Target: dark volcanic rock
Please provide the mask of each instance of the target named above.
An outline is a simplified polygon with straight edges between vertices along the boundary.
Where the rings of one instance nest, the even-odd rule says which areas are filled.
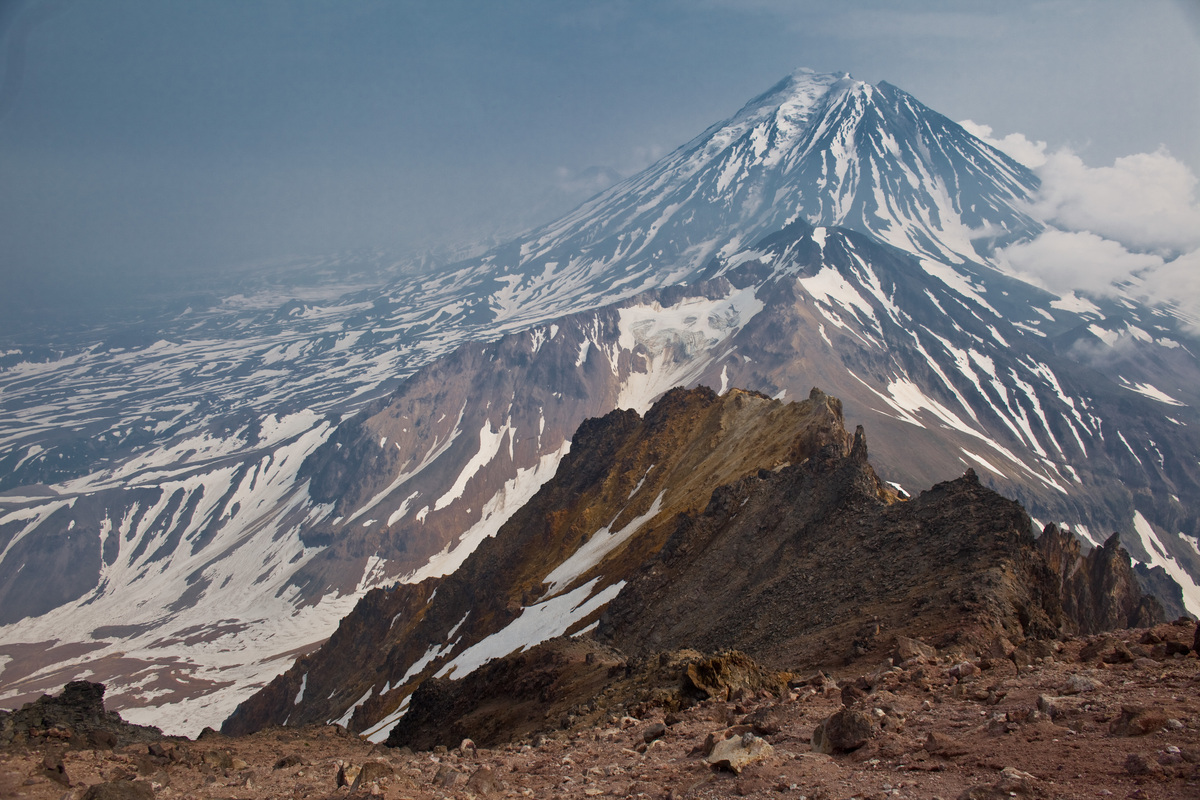
[[[693,651],[661,654],[632,663],[615,650],[585,638],[559,637],[523,652],[496,659],[459,680],[428,678],[413,695],[409,710],[392,729],[386,744],[426,751],[440,744],[452,748],[466,736],[483,747],[495,747],[539,733],[591,725],[615,712],[641,716],[651,709],[676,711],[704,700],[726,701],[740,697],[779,696],[786,692],[784,674],[767,671],[743,653],[729,652],[707,657]],[[643,728],[637,736],[645,745],[667,734],[664,722]]]
[[[1138,563],[1133,566],[1141,589],[1161,604],[1164,619],[1173,620],[1191,616],[1186,609],[1181,586],[1160,566],[1149,566],[1143,563]]]
[[[814,730],[812,737],[812,746],[815,751],[827,754],[849,752],[863,746],[879,731],[873,716],[861,709],[843,707],[820,723]]]
[[[1094,548],[1084,556],[1079,538],[1051,523],[1038,539],[1038,546],[1051,569],[1061,577],[1063,610],[1077,633],[1090,634],[1119,628],[1151,626],[1164,620],[1163,608],[1156,599],[1143,593],[1128,553],[1121,545],[1118,534],[1114,534],[1100,547]]]
[[[1029,637],[1055,636],[1063,622],[1057,581],[1037,551],[1022,507],[981,486],[973,473],[936,486],[909,502],[892,502],[866,460],[866,444],[860,428],[850,454],[825,449],[802,463],[718,489],[702,516],[680,518],[672,539],[611,603],[597,636],[632,655],[686,646],[704,651],[734,647],[776,669],[834,665],[870,655],[882,659],[897,634],[922,638],[940,646],[956,643],[981,649],[1000,634],[1017,643]]]
[[[670,391],[644,415],[621,410],[581,424],[556,475],[451,575],[368,594],[328,643],[241,706],[224,728],[228,733],[342,717],[355,704],[348,729],[362,732],[391,715],[411,695],[408,709],[387,741],[420,749],[472,738],[484,746],[517,738],[556,721],[567,727],[608,683],[607,667],[657,658],[661,652],[696,650],[679,685],[653,702],[660,706],[771,689],[771,670],[838,668],[860,660],[928,661],[935,647],[957,647],[1010,665],[1038,651],[1032,642],[1079,630],[1105,629],[1154,620],[1155,605],[1141,594],[1127,556],[1115,539],[1083,560],[1054,534],[1039,549],[1023,506],[981,485],[973,470],[902,502],[869,465],[864,430],[846,435],[840,402],[814,389],[805,402],[786,404],[736,389],[723,395],[703,388]],[[452,659],[530,614],[563,614],[548,604],[585,585],[590,597],[616,586],[615,597],[555,632],[571,634],[597,624],[596,639],[613,649],[575,652],[565,646],[542,647],[496,659],[467,676]],[[488,643],[515,650],[538,642],[518,627]],[[1070,610],[1064,610],[1063,587],[1069,586]],[[698,654],[727,654],[704,662]]]
[[[44,696],[12,712],[0,711],[0,745],[33,743],[51,737],[57,741],[66,741],[71,747],[106,749],[141,742],[151,742],[164,738],[158,728],[127,723],[116,713],[105,711],[103,700],[105,685],[83,681],[67,683],[58,697]]]
[[[393,748],[407,746],[415,750],[429,750],[438,745],[454,747],[467,737],[484,748],[515,740],[546,728],[549,719],[553,728],[579,704],[599,694],[616,674],[625,675],[625,660],[620,654],[585,641],[559,638],[484,665],[460,680],[428,678],[413,693],[409,710],[392,729],[386,743]]]

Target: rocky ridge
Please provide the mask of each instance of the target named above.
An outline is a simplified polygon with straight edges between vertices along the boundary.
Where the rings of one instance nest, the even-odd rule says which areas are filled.
[[[532,644],[561,633],[576,632],[596,622],[603,605],[617,593],[626,577],[667,541],[678,513],[702,511],[714,487],[806,457],[827,446],[847,452],[851,443],[842,424],[840,402],[817,391],[803,403],[783,403],[736,389],[722,396],[703,388],[670,391],[643,417],[627,409],[582,423],[554,478],[508,520],[497,535],[482,542],[455,573],[416,584],[399,584],[369,593],[320,652],[303,659],[248,701],[222,727],[228,733],[243,733],[269,724],[323,722],[342,717],[352,730],[362,731],[395,712],[421,679],[443,670],[470,671],[461,665],[486,660],[476,648],[501,647],[492,655],[503,656],[513,648],[502,644],[505,635],[517,635],[517,644]],[[553,620],[548,628],[536,622],[541,619]]]
[[[706,389],[671,391],[642,418],[628,410],[585,422],[555,477],[451,576],[369,593],[321,651],[305,657],[236,711],[222,730],[245,734],[268,725],[336,720],[381,742],[407,711],[451,731],[489,740],[499,731],[521,732],[529,690],[524,666],[530,658],[579,660],[556,648],[518,653],[559,634],[590,630],[610,648],[585,655],[591,669],[531,704],[540,714],[594,702],[605,687],[605,669],[684,650],[713,653],[735,648],[771,669],[831,668],[883,657],[896,634],[973,652],[1039,653],[1054,637],[1157,621],[1163,614],[1155,601],[1142,595],[1127,554],[1116,541],[1085,556],[1054,528],[1038,543],[1022,506],[982,486],[973,471],[905,501],[878,478],[867,459],[866,435],[845,432],[839,402],[814,389],[805,403],[785,404],[736,389],[720,397]],[[483,689],[478,676],[454,682],[491,659]],[[477,727],[464,734],[459,724],[468,717]]]

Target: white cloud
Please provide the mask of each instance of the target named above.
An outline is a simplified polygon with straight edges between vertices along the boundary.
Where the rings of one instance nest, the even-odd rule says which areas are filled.
[[[1126,280],[1136,273],[1163,267],[1163,258],[1153,254],[1129,252],[1119,243],[1086,231],[1080,232],[1064,231],[1051,228],[1032,241],[1011,245],[1001,255],[1013,273],[1059,294],[1080,290],[1093,293],[1109,293],[1114,282]]]
[[[1160,268],[1148,271],[1141,276],[1141,285],[1135,288],[1134,294],[1150,300],[1166,303],[1175,306],[1187,319],[1194,330],[1200,331],[1200,250],[1195,250],[1166,263]]]
[[[1046,230],[1032,241],[1015,244],[995,254],[999,263],[1021,277],[1064,296],[1075,290],[1095,294],[1126,294],[1150,303],[1170,305],[1194,322],[1200,320],[1200,203],[1197,199],[1197,179],[1188,166],[1163,150],[1117,158],[1111,166],[1089,167],[1069,148],[1047,153],[1045,142],[1033,142],[1017,132],[997,139],[990,127],[967,120],[961,123],[967,131],[1034,170],[1042,184],[1028,211],[1047,225]]]
[[[959,123],[967,132],[1022,164],[1032,169],[1039,167],[1046,162],[1046,142],[1029,140],[1021,133],[1011,133],[1000,139],[993,138],[993,130],[990,126],[978,123],[968,119]]]
[[[1035,215],[1061,228],[1074,231],[1089,231],[1120,242],[1128,248],[1158,252],[1165,256],[1200,248],[1200,205],[1196,198],[1197,179],[1187,166],[1162,150],[1117,158],[1112,167],[1088,167],[1073,151],[1060,150],[1049,155],[1036,171],[1043,183],[1035,206]]]

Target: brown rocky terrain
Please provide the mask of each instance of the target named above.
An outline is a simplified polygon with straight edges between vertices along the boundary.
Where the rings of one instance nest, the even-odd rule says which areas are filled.
[[[173,800],[297,800],[333,797],[381,797],[389,800],[480,797],[813,798],[844,800],[851,798],[1188,798],[1200,795],[1200,660],[1190,651],[1197,625],[1190,620],[1051,643],[1048,653],[1031,661],[970,653],[952,647],[937,651],[915,641],[897,640],[888,660],[821,674],[778,676],[782,684],[754,686],[763,670],[713,669],[713,659],[664,663],[634,669],[629,680],[656,673],[642,688],[675,674],[666,701],[705,685],[716,692],[683,709],[647,702],[596,708],[592,713],[542,721],[544,730],[505,744],[460,743],[423,750],[374,746],[336,726],[268,729],[243,738],[207,733],[195,741],[167,740],[96,747],[61,728],[31,729],[0,747],[0,797],[45,800],[158,797]],[[597,647],[580,641],[580,655]]]

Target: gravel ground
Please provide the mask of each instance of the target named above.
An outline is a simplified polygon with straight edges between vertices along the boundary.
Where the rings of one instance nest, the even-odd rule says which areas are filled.
[[[1052,654],[1020,667],[1002,654],[988,659],[946,653],[833,677],[821,674],[794,679],[788,696],[757,695],[703,703],[681,712],[638,719],[610,717],[597,726],[554,731],[495,749],[463,747],[415,753],[372,745],[336,726],[300,729],[276,728],[238,739],[207,733],[195,741],[171,740],[110,750],[68,749],[63,731],[50,730],[0,751],[0,797],[36,800],[218,800],[248,800],[375,796],[390,800],[481,797],[828,798],[1200,798],[1200,659],[1179,649],[1192,643],[1196,623],[1180,623],[1057,643]]]

